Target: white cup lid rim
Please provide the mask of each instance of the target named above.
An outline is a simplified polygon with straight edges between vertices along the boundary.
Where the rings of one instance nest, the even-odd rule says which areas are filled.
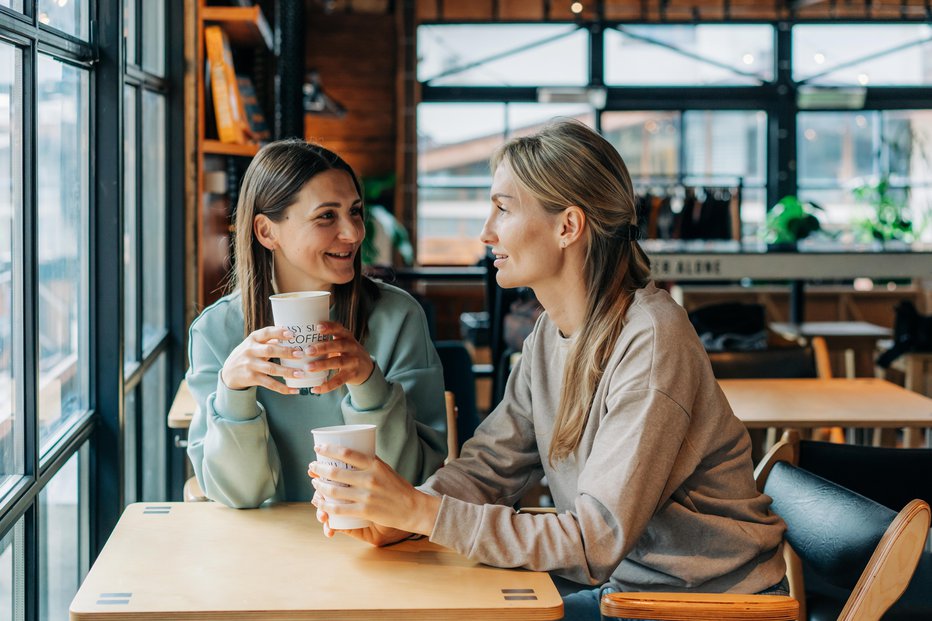
[[[331,295],[330,291],[297,291],[299,292],[280,293],[269,296],[270,300],[273,299],[279,300],[286,299],[301,299],[322,297]]]
[[[321,433],[326,434],[335,434],[358,431],[364,431],[377,428],[375,424],[349,424],[347,425],[340,425],[317,428],[310,431],[315,434]]]

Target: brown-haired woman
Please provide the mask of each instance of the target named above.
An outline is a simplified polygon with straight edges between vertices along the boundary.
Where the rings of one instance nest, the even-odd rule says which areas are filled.
[[[524,345],[522,356],[508,381],[505,398],[463,447],[462,455],[416,489],[381,462],[332,446],[317,447],[318,454],[346,461],[360,470],[337,472],[320,461],[310,465],[319,517],[329,535],[329,515],[355,515],[371,519],[377,526],[349,534],[380,545],[417,532],[488,565],[546,570],[563,578],[565,618],[598,620],[600,593],[611,590],[785,593],[781,519],[769,512],[770,500],[755,489],[748,433],[734,415],[713,376],[709,361],[683,309],[649,281],[649,260],[638,244],[633,186],[623,160],[606,140],[582,124],[565,120],[505,144],[493,157],[492,208],[481,237],[495,255],[499,285],[531,287],[545,310]],[[518,514],[511,506],[546,474],[557,514]],[[321,476],[349,485],[344,488],[320,481]]]
[[[369,423],[377,425],[377,454],[411,483],[420,483],[440,466],[447,452],[442,369],[422,309],[412,297],[399,289],[362,276],[359,249],[364,236],[363,207],[358,179],[346,161],[324,147],[299,140],[273,142],[261,149],[246,171],[236,211],[235,270],[231,293],[203,311],[190,327],[188,384],[199,406],[189,429],[189,454],[200,486],[208,497],[234,507],[255,507],[268,500],[308,501],[313,493],[305,475],[308,462],[314,458],[310,428],[347,423]],[[286,343],[294,335],[272,325],[270,294],[322,289],[331,292],[331,321],[320,325],[332,340],[297,350]],[[287,387],[279,378],[328,369],[330,379],[310,391]],[[280,365],[278,358],[327,356],[297,370]]]

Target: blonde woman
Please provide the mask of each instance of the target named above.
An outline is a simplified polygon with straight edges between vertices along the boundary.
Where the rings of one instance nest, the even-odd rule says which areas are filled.
[[[380,546],[417,533],[489,565],[549,571],[562,579],[566,619],[599,619],[599,594],[615,590],[738,592],[785,592],[781,520],[769,512],[770,499],[755,490],[748,433],[733,414],[714,378],[707,357],[683,309],[650,281],[649,260],[639,245],[632,184],[622,159],[606,140],[580,123],[556,122],[535,135],[512,139],[493,155],[492,208],[480,238],[494,253],[501,287],[530,286],[545,309],[524,345],[521,359],[509,378],[504,399],[463,447],[462,456],[439,471],[420,488],[412,487],[383,463],[334,446],[317,446],[317,454],[346,461],[360,470],[339,471],[318,461],[310,464],[318,516],[328,536],[330,515],[354,515],[371,519],[378,526],[346,533]],[[546,515],[518,514],[511,506],[546,474],[557,513]],[[320,480],[321,476],[350,486],[341,488]]]
[[[377,454],[406,480],[419,484],[441,464],[447,452],[442,369],[421,307],[411,296],[394,287],[369,280],[362,275],[359,250],[364,236],[363,206],[358,179],[344,159],[322,147],[298,139],[272,143],[261,149],[246,171],[236,212],[235,290],[202,312],[190,327],[188,384],[199,406],[190,427],[188,452],[199,484],[208,497],[233,507],[250,508],[269,500],[310,501],[313,491],[305,475],[308,461],[314,459],[310,428],[347,423],[369,423],[377,425]],[[331,321],[321,325],[332,340],[302,349],[286,346],[291,334],[272,325],[270,294],[322,289],[332,293]],[[309,391],[287,387],[281,378],[321,370],[331,371],[327,382]],[[280,358],[327,355],[298,371],[280,365]]]

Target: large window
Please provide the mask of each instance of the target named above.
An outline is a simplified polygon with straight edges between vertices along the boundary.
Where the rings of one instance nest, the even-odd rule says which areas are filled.
[[[184,234],[168,205],[182,205],[181,191],[170,183],[168,160],[182,161],[179,138],[171,139],[169,79],[182,65],[180,38],[180,29],[167,30],[169,15],[180,24],[183,4],[132,0],[0,0],[0,619],[15,621],[67,619],[71,599],[127,502],[169,499],[169,449],[165,423],[168,402],[181,372],[173,328],[184,308],[170,309],[170,265],[183,247]]]

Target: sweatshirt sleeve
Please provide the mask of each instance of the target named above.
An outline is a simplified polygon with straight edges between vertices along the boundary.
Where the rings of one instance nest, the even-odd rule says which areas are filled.
[[[687,427],[687,418],[684,410],[656,390],[618,396],[614,410],[600,430],[588,462],[581,475],[573,509],[561,514],[528,515],[518,514],[510,507],[493,504],[480,504],[445,495],[430,539],[480,562],[499,567],[522,567],[539,571],[553,571],[573,581],[595,585],[605,581],[635,545],[655,512],[670,493],[664,487]],[[651,424],[640,424],[633,433],[629,425],[635,422],[646,423],[649,418]]]
[[[257,400],[257,389],[233,390],[226,387],[219,375],[228,353],[217,349],[216,336],[210,333],[209,322],[197,321],[191,327],[189,342],[189,356],[191,365],[185,378],[197,405],[188,433],[188,452],[197,480],[207,497],[234,508],[254,508],[276,495],[281,479],[281,465],[275,445],[269,431],[265,410]]]
[[[404,317],[396,332],[374,326],[366,346],[370,352],[376,352],[385,365],[384,370],[376,359],[370,378],[358,386],[347,386],[348,393],[341,402],[344,421],[348,424],[375,424],[377,428],[377,454],[407,480],[415,484],[421,483],[439,468],[446,456],[446,421],[443,373],[439,358],[432,344],[425,316],[415,301],[410,299],[411,307],[403,311]]]
[[[460,457],[444,466],[419,489],[428,493],[455,498],[470,503],[513,506],[525,492],[542,478],[543,474],[535,436],[533,421],[530,414],[531,398],[526,365],[527,356],[522,356],[508,378],[503,400],[478,427],[473,437],[464,444]],[[527,341],[524,347],[526,353],[528,346]]]

